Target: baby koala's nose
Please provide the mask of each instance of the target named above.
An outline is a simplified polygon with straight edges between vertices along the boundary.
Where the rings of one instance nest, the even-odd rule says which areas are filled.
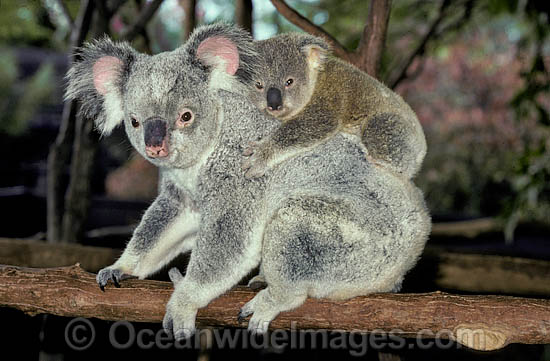
[[[280,90],[276,88],[273,87],[268,89],[267,94],[267,105],[269,110],[280,110],[282,107],[282,95]]]

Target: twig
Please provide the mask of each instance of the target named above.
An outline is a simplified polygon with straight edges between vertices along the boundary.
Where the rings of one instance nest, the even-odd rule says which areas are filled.
[[[121,37],[123,40],[130,41],[134,39],[138,35],[142,32],[146,25],[156,12],[159,7],[162,4],[163,0],[153,0],[150,4],[141,11],[136,22],[127,29],[123,33]]]
[[[388,82],[390,88],[394,88],[403,80],[407,77],[407,72],[409,69],[415,58],[421,56],[425,53],[428,42],[433,39],[436,34],[437,29],[443,20],[445,16],[445,12],[450,5],[453,0],[443,0],[439,9],[438,15],[434,21],[433,21],[428,30],[417,46],[412,52],[407,59],[399,69],[396,76]]]
[[[69,25],[70,30],[71,32],[75,29],[75,25],[73,20],[64,1],[62,0],[57,0],[57,2],[61,10],[61,13],[64,18],[65,18]]]
[[[331,46],[335,55],[350,62],[352,61],[350,54],[336,39],[324,30],[310,21],[288,5],[284,0],[271,0],[271,2],[278,12],[282,15],[289,21],[300,28],[313,35],[324,38]]]

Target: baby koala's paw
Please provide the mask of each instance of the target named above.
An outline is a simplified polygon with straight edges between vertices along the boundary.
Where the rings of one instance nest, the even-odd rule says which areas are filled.
[[[250,179],[253,178],[258,178],[263,176],[267,170],[268,166],[269,154],[268,148],[266,143],[258,142],[250,142],[241,155],[248,158],[242,163],[242,168],[245,173],[245,177]]]

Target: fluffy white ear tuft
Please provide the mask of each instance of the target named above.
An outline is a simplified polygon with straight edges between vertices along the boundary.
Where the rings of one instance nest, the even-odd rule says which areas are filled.
[[[117,85],[122,70],[123,62],[115,56],[104,56],[97,60],[93,66],[93,84],[98,93],[104,97],[105,117],[105,121],[99,125],[99,129],[103,135],[107,135],[123,120],[124,116],[120,91]]]
[[[214,67],[216,69],[222,68],[228,75],[234,75],[239,67],[239,53],[236,45],[230,40],[221,36],[215,36],[202,41],[197,49],[197,58],[206,65]]]
[[[322,69],[328,54],[327,49],[316,44],[308,44],[303,47],[304,52],[308,63],[312,69],[318,70]]]

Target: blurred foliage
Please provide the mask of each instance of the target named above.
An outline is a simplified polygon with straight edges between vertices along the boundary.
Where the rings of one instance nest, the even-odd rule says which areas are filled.
[[[41,105],[47,102],[51,99],[52,85],[55,76],[53,66],[48,63],[42,64],[35,74],[24,81],[18,80],[18,73],[16,60],[14,55],[9,51],[4,49],[0,51],[0,132],[15,136],[20,135],[26,131],[29,122]]]

